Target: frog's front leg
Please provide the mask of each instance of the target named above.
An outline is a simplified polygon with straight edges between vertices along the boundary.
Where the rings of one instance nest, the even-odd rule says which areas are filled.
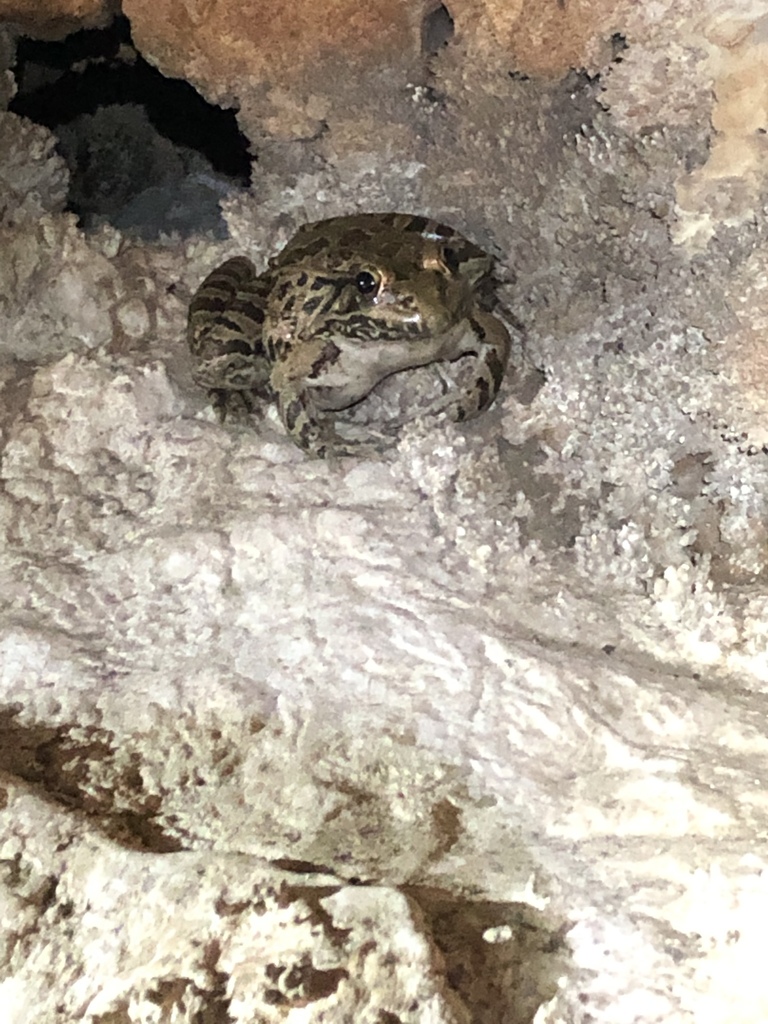
[[[472,418],[490,407],[498,394],[510,353],[511,343],[509,334],[503,323],[490,313],[475,308],[467,322],[467,327],[459,342],[444,357],[453,361],[468,353],[474,353],[473,370],[470,381],[459,396],[441,407],[440,411],[445,413],[452,419],[459,422]]]
[[[279,415],[291,439],[308,454],[317,457],[325,457],[334,446],[335,434],[331,424],[321,418],[313,403],[310,389],[299,382],[278,384],[273,375],[273,387],[276,393]]]
[[[340,437],[334,426],[334,410],[338,408],[320,382],[328,365],[333,363],[338,350],[332,342],[315,339],[301,341],[295,347],[278,342],[272,345],[277,357],[271,376],[271,387],[277,398],[279,415],[291,439],[310,456],[324,458],[331,456],[364,456],[380,453],[377,447],[363,440],[359,441]]]
[[[298,384],[294,386],[282,387],[277,393],[278,410],[285,428],[293,441],[311,457],[326,458],[337,456],[363,456],[380,455],[380,449],[376,445],[363,440],[357,441],[340,437],[334,426],[333,413],[326,411],[322,412],[317,409],[311,387]]]

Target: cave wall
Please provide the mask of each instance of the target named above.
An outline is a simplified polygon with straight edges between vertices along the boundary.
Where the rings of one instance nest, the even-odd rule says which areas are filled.
[[[305,5],[168,4],[125,3],[136,47],[166,75],[186,77],[210,100],[233,105],[257,158],[250,187],[221,191],[226,238],[203,226],[146,240],[108,222],[86,232],[66,209],[68,170],[51,131],[10,112],[0,115],[0,523],[0,736],[4,961],[0,997],[10,1020],[110,1022],[135,1021],[606,1022],[763,1022],[768,1006],[762,963],[767,874],[759,842],[766,829],[764,691],[768,680],[764,308],[768,236],[765,220],[765,13],[754,3],[452,3],[445,45],[425,47],[424,25],[435,5]],[[444,382],[427,366],[385,383],[349,419],[369,425],[393,408],[414,410],[396,448],[377,459],[305,460],[267,408],[246,424],[219,423],[193,382],[183,334],[188,300],[209,269],[233,253],[247,253],[260,269],[302,222],[361,209],[412,209],[452,223],[497,256],[500,299],[516,344],[501,400],[472,425],[436,423],[423,413],[424,396]],[[13,52],[19,32],[55,37],[108,17],[108,7],[0,4],[4,99],[14,93]]]

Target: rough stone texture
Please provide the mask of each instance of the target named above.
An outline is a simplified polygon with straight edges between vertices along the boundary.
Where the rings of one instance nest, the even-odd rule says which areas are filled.
[[[4,1022],[24,1024],[33,1005],[37,1020],[132,1020],[281,1021],[317,1006],[321,1011],[311,1019],[381,1020],[384,1013],[401,1020],[415,1020],[411,1005],[423,1006],[429,1018],[464,1024],[469,1018],[437,967],[443,961],[437,946],[425,933],[424,916],[411,898],[385,886],[339,887],[338,879],[281,870],[254,857],[234,856],[214,862],[206,855],[176,853],[152,858],[102,840],[74,816],[53,812],[26,788],[4,778],[2,863],[4,880],[3,921],[14,923],[16,940],[9,956],[13,977],[2,984]],[[52,951],[66,944],[69,962],[64,977]],[[133,905],[133,925],[121,926],[127,897]],[[334,1001],[337,1017],[323,1017],[322,1008]],[[378,981],[374,988],[363,984],[364,972]]]
[[[0,0],[0,19],[10,22],[23,33],[39,38],[58,39],[77,29],[103,26],[108,19],[114,15],[116,8],[115,0],[45,0],[44,4],[36,0]]]
[[[424,63],[426,78],[406,91],[396,75],[371,92],[375,46],[354,108],[319,87],[307,114],[292,79],[277,83],[296,120],[258,126],[264,149],[251,192],[224,203],[231,240],[194,237],[139,244],[106,227],[86,238],[62,209],[63,168],[48,135],[7,114],[0,123],[0,342],[1,348],[0,765],[3,775],[0,1002],[12,1022],[76,1023],[310,1021],[628,1024],[761,1024],[768,1016],[764,953],[768,874],[759,842],[768,828],[766,707],[768,651],[765,299],[768,247],[759,103],[764,55],[762,4],[618,3],[580,44],[591,74],[530,80],[482,54],[485,29],[456,7],[456,40]],[[415,419],[381,461],[308,462],[285,438],[271,409],[247,425],[219,425],[192,384],[182,331],[188,296],[218,259],[244,251],[261,266],[302,221],[354,209],[419,209],[448,220],[500,255],[501,298],[527,330],[499,406],[466,428]],[[381,386],[349,419],[359,424],[414,408],[446,380],[427,367]],[[254,77],[243,86],[245,126],[264,105]],[[326,124],[320,135],[301,141],[300,115]],[[232,64],[208,88],[230,88]]]
[[[15,94],[16,88],[15,80],[10,68],[14,58],[16,46],[16,33],[12,32],[8,26],[0,24],[0,109],[4,110]]]
[[[455,22],[457,39],[466,45],[473,55],[485,62],[492,61],[494,65],[513,67],[520,72],[546,76],[560,76],[572,68],[602,68],[610,57],[610,36],[621,31],[626,21],[626,5],[619,0],[555,0],[551,3],[539,3],[534,0],[515,0],[509,3],[498,0],[458,0],[448,5]]]
[[[311,138],[322,132],[325,117],[335,118],[345,104],[359,117],[376,117],[376,97],[386,105],[377,112],[384,118],[396,81],[402,90],[420,53],[422,4],[375,2],[361,5],[353,0],[327,0],[320,19],[314,0],[253,0],[236,4],[215,0],[211,3],[179,5],[173,0],[129,0],[122,8],[131,21],[134,40],[140,51],[166,74],[188,79],[214,102],[240,105],[252,139],[270,136],[286,140]]]
[[[11,227],[27,222],[37,222],[47,213],[60,213],[64,209],[67,197],[68,175],[64,161],[55,149],[55,139],[48,130],[5,111],[0,117],[0,153],[4,154],[0,168],[0,226]],[[12,290],[9,286],[6,292],[9,296]]]

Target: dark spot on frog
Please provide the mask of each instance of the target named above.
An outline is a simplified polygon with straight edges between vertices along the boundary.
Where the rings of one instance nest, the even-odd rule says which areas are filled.
[[[251,301],[245,300],[237,302],[237,312],[246,317],[258,325],[264,323],[264,311],[262,307]]]
[[[227,294],[214,293],[211,289],[205,294],[200,296],[196,296],[193,302],[195,311],[204,311],[208,313],[215,314],[221,313],[228,309],[229,303]]]
[[[326,367],[335,363],[342,350],[330,340],[325,345],[316,360],[312,363],[310,373],[308,374],[309,378],[317,378]]]
[[[266,347],[269,358],[273,363],[279,360],[285,360],[292,351],[293,347],[292,343],[286,340],[277,341],[271,337],[268,338]]]
[[[479,377],[475,383],[475,388],[478,394],[478,410],[484,410],[490,403],[492,397],[487,380],[483,377]]]
[[[240,354],[246,357],[253,357],[253,348],[247,340],[238,337],[234,337],[221,347],[222,352],[229,354]]]
[[[230,331],[234,333],[239,332],[239,328],[240,326],[238,322],[224,315],[221,315],[218,320],[218,324],[227,331]]]
[[[505,370],[505,365],[498,357],[494,350],[490,350],[485,357],[485,361],[492,376],[495,387],[495,392],[497,392],[501,385]]]
[[[336,278],[328,277],[317,275],[313,280],[310,286],[310,291],[324,291],[327,289],[335,289],[337,286],[337,282]]]
[[[443,260],[450,271],[454,275],[458,273],[460,269],[460,261],[456,250],[450,247],[445,247],[443,250]]]
[[[429,222],[426,218],[419,216],[414,216],[411,220],[405,227],[406,231],[422,234],[426,228]],[[438,226],[438,231],[442,231],[442,228]]]
[[[470,322],[474,332],[478,337],[480,341],[484,341],[486,337],[486,331],[478,321],[473,318]]]

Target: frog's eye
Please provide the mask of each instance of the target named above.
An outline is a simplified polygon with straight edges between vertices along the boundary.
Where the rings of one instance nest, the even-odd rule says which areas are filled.
[[[375,276],[368,271],[360,271],[357,275],[355,280],[356,286],[361,294],[367,296],[371,295],[378,288],[378,282]]]

